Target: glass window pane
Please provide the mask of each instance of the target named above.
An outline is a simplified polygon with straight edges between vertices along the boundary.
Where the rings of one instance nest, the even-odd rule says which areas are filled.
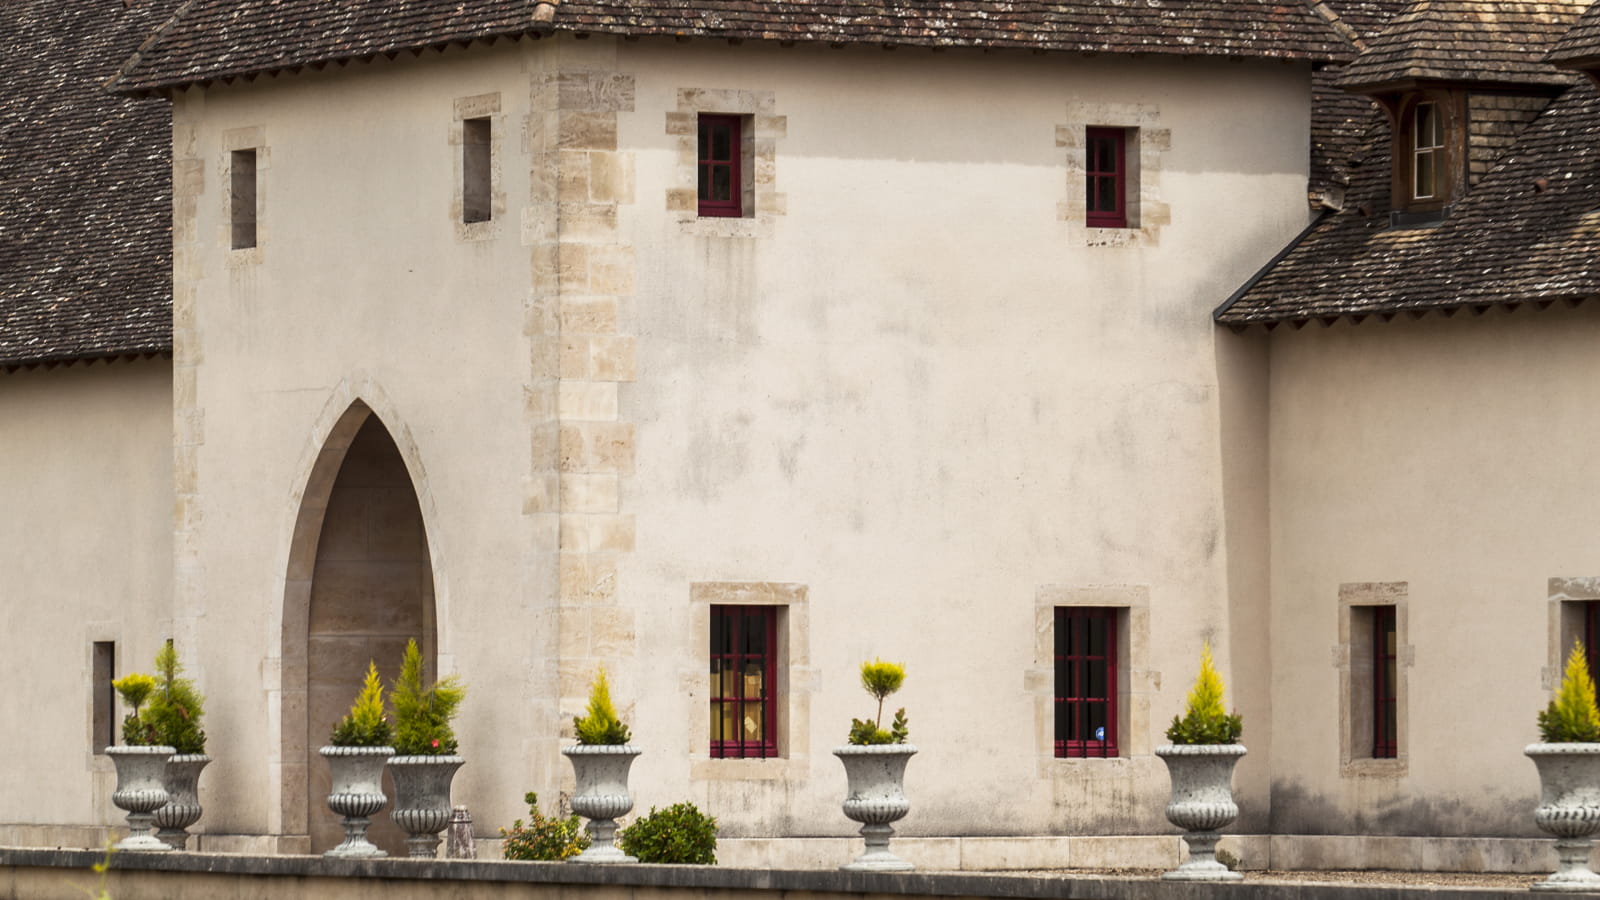
[[[724,719],[721,713],[722,704],[716,701],[712,701],[710,711],[710,740],[717,741],[724,739]]]
[[[703,121],[699,124],[698,131],[698,159],[703,160],[708,159],[707,154],[709,147],[709,133],[711,126]]]
[[[720,717],[721,740],[739,740],[741,732],[737,712],[737,704],[731,703],[726,703],[722,705]]]
[[[1084,736],[1084,740],[1103,740],[1106,724],[1106,705],[1101,703],[1085,704],[1086,727]]]
[[[729,698],[735,698],[739,696],[738,681],[738,673],[735,666],[727,665],[721,673],[721,679],[717,688],[718,696]]]
[[[760,699],[764,693],[764,671],[759,663],[752,661],[745,664],[742,675],[743,697]]]
[[[731,180],[731,167],[724,165],[719,165],[711,168],[711,188],[709,200],[728,201],[732,199]]]
[[[1435,192],[1434,187],[1435,181],[1432,152],[1417,153],[1416,160],[1415,184],[1414,197],[1419,198],[1428,198],[1434,196]]]
[[[1102,660],[1085,663],[1088,669],[1088,683],[1086,696],[1094,698],[1105,698],[1107,694],[1106,675],[1106,669]]]
[[[762,704],[748,701],[744,706],[743,730],[740,738],[747,741],[759,741],[764,740],[765,733],[764,708]]]
[[[1384,737],[1386,741],[1392,743],[1397,740],[1397,725],[1396,704],[1392,701],[1384,703]]]
[[[1087,621],[1087,629],[1089,633],[1089,654],[1095,656],[1103,656],[1105,652],[1105,635],[1106,627],[1105,620],[1100,618],[1092,618]]]
[[[1115,178],[1103,177],[1098,180],[1098,190],[1099,194],[1095,210],[1106,212],[1115,212],[1117,208],[1115,193]]]
[[[764,655],[766,651],[766,635],[765,616],[759,611],[744,615],[742,624],[745,649],[742,651],[749,654]]]
[[[1064,702],[1059,701],[1055,702],[1055,733],[1058,740],[1070,740],[1070,705]]]
[[[731,160],[731,129],[725,124],[719,124],[712,127],[712,142],[710,159],[721,161]]]
[[[703,201],[710,198],[710,167],[703,163],[699,165],[698,184],[698,198]]]

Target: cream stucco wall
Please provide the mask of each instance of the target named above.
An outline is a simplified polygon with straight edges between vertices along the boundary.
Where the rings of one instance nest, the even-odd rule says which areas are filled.
[[[109,825],[119,820],[109,798],[116,781],[108,757],[92,752],[92,647],[95,642],[116,642],[115,675],[148,670],[162,640],[174,634],[171,610],[171,379],[168,361],[148,360],[0,373],[0,455],[7,477],[0,478],[0,547],[5,547],[0,603],[6,618],[3,654],[11,721],[27,738],[14,741],[18,767],[0,794],[0,821],[9,826]]]
[[[434,582],[440,671],[461,673],[471,690],[458,728],[469,763],[455,785],[485,835],[519,815],[524,790],[551,797],[571,779],[556,751],[595,666],[606,664],[644,755],[634,770],[640,808],[691,798],[721,819],[728,837],[845,836],[842,771],[828,752],[867,708],[854,667],[875,654],[908,663],[904,703],[921,753],[910,768],[908,835],[1164,833],[1165,772],[1150,752],[1181,702],[1207,637],[1249,723],[1269,715],[1265,596],[1264,409],[1263,347],[1213,335],[1209,311],[1305,224],[1307,71],[1283,64],[556,38],[436,53],[183,93],[174,98],[175,258],[173,628],[211,702],[205,831],[250,848],[305,850],[306,772],[293,748],[322,740],[325,723],[306,723],[304,665],[295,636],[311,578],[305,551],[343,449],[369,408],[392,434],[418,494]],[[706,759],[706,603],[729,597],[786,602],[785,759],[761,762]],[[1048,611],[1058,601],[1130,607],[1122,759],[1050,759]],[[695,111],[750,114],[757,160],[751,219],[707,223],[684,213],[686,131]],[[1083,126],[1139,128],[1140,228],[1112,231],[1081,227]],[[460,118],[493,117],[496,215],[488,225],[460,225]],[[258,247],[228,248],[229,154],[257,150]],[[1246,831],[1266,827],[1270,734],[1246,727],[1252,753],[1238,770]]]
[[[1285,833],[1484,835],[1534,835],[1531,812],[1538,795],[1537,777],[1521,748],[1537,739],[1535,721],[1560,660],[1558,579],[1592,577],[1600,571],[1594,536],[1600,521],[1589,495],[1600,476],[1594,453],[1596,412],[1594,348],[1600,313],[1588,306],[1426,318],[1277,331],[1271,338],[1271,483],[1274,703],[1281,712],[1273,722],[1273,830]],[[1370,592],[1376,582],[1400,600],[1403,684],[1400,762],[1341,764],[1340,596]]]

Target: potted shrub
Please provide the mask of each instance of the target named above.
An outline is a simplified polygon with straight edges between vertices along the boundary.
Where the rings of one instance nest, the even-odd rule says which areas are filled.
[[[157,685],[155,679],[147,674],[132,673],[112,682],[114,688],[132,710],[123,721],[123,744],[105,748],[105,752],[112,758],[117,774],[117,785],[111,799],[117,807],[127,812],[129,835],[113,847],[118,850],[167,851],[171,847],[152,833],[153,813],[168,802],[168,794],[163,779],[165,763],[176,752],[175,747],[158,743],[156,729],[149,720],[146,704]]]
[[[1595,687],[1583,648],[1576,642],[1566,664],[1562,681],[1548,707],[1537,716],[1541,741],[1527,746],[1524,751],[1537,767],[1541,783],[1541,800],[1535,812],[1535,825],[1557,838],[1555,845],[1560,862],[1558,870],[1532,889],[1546,891],[1600,891],[1600,877],[1588,866],[1593,835],[1600,830],[1600,711],[1596,705]]]
[[[572,763],[576,778],[576,789],[571,805],[575,813],[589,819],[587,828],[592,844],[581,853],[566,860],[575,863],[630,863],[638,861],[614,846],[615,819],[631,811],[633,802],[628,790],[628,773],[633,761],[642,751],[630,745],[630,730],[618,718],[611,700],[605,671],[602,667],[595,677],[585,715],[574,719],[577,744],[561,751]]]
[[[382,788],[382,775],[385,763],[395,753],[390,743],[391,727],[384,710],[383,689],[374,663],[369,660],[369,669],[362,689],[349,712],[334,728],[328,744],[318,750],[329,763],[332,778],[328,804],[331,810],[342,817],[346,837],[341,844],[325,853],[329,857],[352,858],[385,857],[386,853],[369,842],[366,837],[371,816],[384,808],[387,800]]]
[[[1216,859],[1217,830],[1233,822],[1238,814],[1231,787],[1232,772],[1238,760],[1246,754],[1246,748],[1238,743],[1243,727],[1239,714],[1227,714],[1223,705],[1224,684],[1215,670],[1208,641],[1203,647],[1199,675],[1188,695],[1184,715],[1174,718],[1165,735],[1171,743],[1154,751],[1166,763],[1171,779],[1171,798],[1165,812],[1170,822],[1186,831],[1183,838],[1189,849],[1189,860],[1161,877],[1168,880],[1203,881],[1237,880],[1243,878]]]
[[[847,795],[843,802],[843,810],[847,817],[862,824],[860,831],[865,840],[865,853],[841,869],[855,871],[907,871],[914,867],[888,850],[889,841],[894,831],[891,823],[902,819],[909,812],[909,803],[903,792],[904,770],[917,748],[907,742],[908,728],[904,707],[898,710],[888,731],[881,727],[884,699],[901,688],[906,677],[903,665],[876,660],[860,664],[860,678],[863,688],[878,701],[877,716],[870,720],[853,719],[847,745],[833,751],[841,760],[847,775]]]
[[[159,828],[158,837],[173,849],[182,850],[186,848],[189,827],[199,820],[203,811],[198,795],[198,780],[202,771],[213,759],[205,754],[206,734],[201,726],[204,699],[190,679],[184,678],[174,645],[169,641],[164,644],[155,659],[156,682],[145,717],[155,734],[157,743],[172,746],[176,752],[166,762],[163,775],[164,786],[168,794],[168,802],[154,812],[154,824]]]
[[[422,655],[415,639],[407,645],[399,678],[392,686],[390,697],[394,710],[393,756],[388,762],[396,793],[392,819],[408,833],[409,855],[414,858],[435,858],[440,833],[448,826],[451,816],[450,788],[453,775],[465,762],[457,753],[457,742],[450,723],[464,697],[465,689],[454,675],[424,688],[422,681]]]

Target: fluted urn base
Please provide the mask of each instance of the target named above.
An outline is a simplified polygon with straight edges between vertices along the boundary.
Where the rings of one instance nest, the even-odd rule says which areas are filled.
[[[833,751],[844,766],[847,777],[847,795],[841,806],[847,817],[863,824],[860,832],[865,840],[865,852],[853,861],[840,868],[846,871],[875,871],[879,872],[910,871],[915,867],[887,849],[894,830],[891,823],[902,819],[909,811],[909,802],[903,791],[904,773],[910,758],[917,753],[917,747],[909,744],[885,744],[879,745],[838,747]]]
[[[1541,801],[1535,812],[1535,824],[1542,830],[1556,837],[1555,847],[1560,862],[1557,871],[1531,888],[1536,891],[1571,892],[1600,891],[1600,877],[1589,867],[1593,835],[1600,831],[1600,743],[1542,743],[1530,745],[1523,751],[1536,765],[1541,779]]]
[[[106,747],[106,753],[112,758],[117,774],[117,785],[111,799],[117,807],[127,812],[129,835],[114,845],[113,849],[125,851],[169,851],[171,847],[152,833],[154,812],[168,803],[169,796],[163,778],[167,761],[176,751],[172,746],[119,746]]]
[[[382,810],[388,800],[382,789],[382,774],[386,763],[394,754],[393,747],[327,746],[318,750],[329,762],[332,780],[327,806],[341,816],[346,838],[338,846],[325,852],[324,856],[338,858],[371,858],[384,857],[388,854],[369,842],[366,836],[372,815]]]
[[[187,829],[199,820],[203,812],[198,796],[198,780],[202,771],[213,759],[206,754],[176,754],[168,759],[165,768],[164,781],[169,797],[168,802],[154,813],[154,824],[160,828],[156,835],[173,850],[185,850],[189,835]]]
[[[1242,874],[1231,870],[1216,859],[1215,847],[1219,837],[1217,831],[1237,819],[1238,809],[1233,799],[1231,783],[1232,773],[1237,761],[1247,753],[1246,748],[1238,744],[1193,744],[1160,746],[1155,752],[1167,764],[1172,784],[1170,801],[1165,811],[1169,821],[1186,832],[1183,838],[1188,847],[1188,860],[1176,869],[1163,874],[1162,879],[1172,881],[1232,881],[1242,879]]]
[[[454,774],[466,761],[458,755],[443,755],[435,756],[409,755],[392,757],[387,764],[393,778],[396,795],[392,818],[408,835],[407,843],[410,858],[435,858],[441,834],[451,822],[451,783]]]
[[[572,763],[576,779],[576,789],[571,801],[573,811],[589,820],[587,827],[592,845],[581,853],[568,859],[569,863],[594,864],[637,863],[637,858],[628,855],[615,846],[616,819],[632,810],[633,802],[628,787],[628,774],[633,760],[643,752],[630,745],[591,745],[580,744],[564,748],[562,752]]]

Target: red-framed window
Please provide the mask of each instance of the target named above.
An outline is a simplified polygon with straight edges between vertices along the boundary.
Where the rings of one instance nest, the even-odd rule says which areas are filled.
[[[777,756],[776,705],[777,606],[714,605],[710,607],[711,624],[710,633],[710,756],[721,758],[768,758]]]
[[[1373,606],[1373,653],[1374,719],[1373,726],[1374,740],[1372,754],[1373,758],[1396,758],[1398,745],[1397,722],[1397,648],[1396,607],[1392,605]]]
[[[1118,610],[1114,608],[1084,607],[1058,607],[1055,612],[1054,649],[1055,671],[1055,757],[1117,757],[1117,632]]]
[[[1086,225],[1093,227],[1127,227],[1127,207],[1126,130],[1113,128],[1088,128],[1086,132]]]
[[[1597,643],[1600,639],[1600,601],[1584,601],[1580,603],[1582,614],[1582,635],[1584,650],[1592,678],[1597,678],[1596,683],[1600,685],[1600,661],[1596,657]]]
[[[738,217],[743,214],[742,191],[742,117],[733,115],[703,115],[698,116],[698,213],[704,217]]]

